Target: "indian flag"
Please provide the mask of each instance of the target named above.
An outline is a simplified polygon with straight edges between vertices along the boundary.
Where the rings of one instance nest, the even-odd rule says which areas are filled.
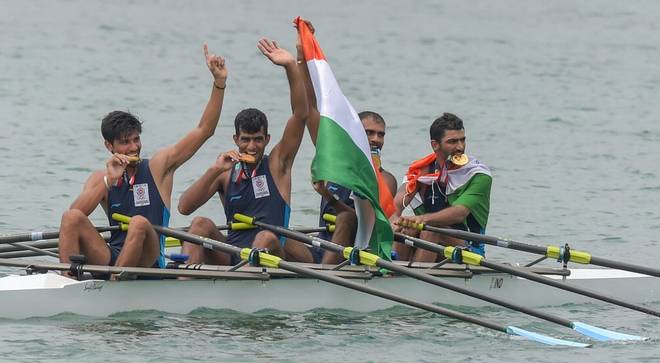
[[[320,114],[320,121],[316,145],[316,152],[311,168],[313,181],[330,181],[341,185],[352,190],[356,196],[355,205],[358,218],[358,229],[356,237],[355,246],[362,249],[369,246],[372,252],[386,259],[390,260],[393,237],[393,233],[389,221],[379,203],[381,193],[389,193],[380,173],[373,163],[368,139],[357,113],[342,92],[320,47],[304,20],[298,17],[296,21],[306,62],[308,67]]]

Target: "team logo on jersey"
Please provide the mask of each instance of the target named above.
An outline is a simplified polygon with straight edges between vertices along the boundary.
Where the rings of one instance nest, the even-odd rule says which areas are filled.
[[[137,207],[150,205],[149,192],[147,183],[142,184],[137,184],[133,186],[134,205]]]
[[[265,197],[270,195],[266,177],[265,175],[260,175],[252,178],[252,182],[254,193],[255,199]]]

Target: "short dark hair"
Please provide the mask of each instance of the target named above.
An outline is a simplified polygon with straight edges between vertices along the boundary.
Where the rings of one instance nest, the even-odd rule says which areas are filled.
[[[121,111],[112,111],[105,116],[102,120],[101,127],[101,131],[104,139],[110,143],[111,143],[117,139],[125,136],[136,131],[140,134],[142,131],[142,123],[132,113]]]
[[[249,108],[241,111],[236,115],[234,125],[235,123],[235,134],[238,136],[241,130],[247,133],[253,134],[263,130],[265,134],[268,134],[268,121],[266,115],[261,111],[257,109],[253,108]]]
[[[363,111],[358,114],[358,115],[361,121],[367,118],[371,118],[375,120],[375,121],[384,125],[386,125],[384,118],[379,114],[375,112],[371,111]]]
[[[430,128],[430,138],[433,140],[440,141],[444,135],[446,130],[464,130],[463,122],[460,118],[453,114],[449,113],[444,113],[441,117],[435,119]]]

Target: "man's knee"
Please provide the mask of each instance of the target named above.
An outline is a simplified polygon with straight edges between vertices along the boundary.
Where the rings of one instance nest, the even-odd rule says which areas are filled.
[[[196,216],[198,217],[194,217],[191,223],[190,230],[193,230],[197,232],[197,234],[204,233],[202,234],[208,235],[212,230],[216,228],[214,222],[210,219],[206,217]]]
[[[271,231],[266,230],[262,230],[256,235],[255,240],[262,240],[275,241],[279,242],[279,239],[277,235]]]
[[[280,242],[279,238],[271,231],[263,230],[258,233],[255,237],[253,242],[253,246],[258,247],[264,247],[268,246],[272,248],[279,246]]]
[[[63,225],[69,224],[70,225],[75,225],[79,224],[89,218],[83,213],[83,212],[77,209],[70,209],[66,211],[65,211],[62,216],[62,220],[61,220]]]
[[[139,215],[132,217],[130,222],[129,225],[129,231],[133,229],[134,230],[138,229],[143,230],[144,230],[152,228],[152,224],[151,223],[148,219],[143,216]]]

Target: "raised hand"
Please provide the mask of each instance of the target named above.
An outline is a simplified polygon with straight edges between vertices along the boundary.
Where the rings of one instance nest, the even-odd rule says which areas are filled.
[[[300,37],[299,34],[296,38],[296,48],[299,54],[302,54],[302,46],[300,41]],[[307,25],[310,30],[312,34],[315,34],[315,29],[310,20],[303,20],[303,22]],[[293,23],[294,28],[298,29],[298,25],[297,20],[299,18],[294,18]]]
[[[303,21],[309,28],[312,34],[316,33],[315,32],[315,29],[311,22],[312,21],[307,20],[303,20]],[[297,22],[297,18],[294,18],[293,23],[294,28],[298,28]]]
[[[239,162],[241,154],[237,150],[233,150],[225,152],[219,155],[214,164],[214,166],[218,168],[221,172],[224,172],[232,169],[235,164]]]
[[[276,65],[285,66],[289,64],[295,64],[295,58],[289,52],[284,49],[279,47],[275,41],[271,41],[267,39],[260,39],[257,45],[258,49],[270,60]]]
[[[225,60],[223,57],[217,56],[214,54],[209,54],[208,47],[206,43],[204,43],[203,47],[206,63],[214,78],[215,84],[219,87],[224,87],[228,72],[225,64]]]

